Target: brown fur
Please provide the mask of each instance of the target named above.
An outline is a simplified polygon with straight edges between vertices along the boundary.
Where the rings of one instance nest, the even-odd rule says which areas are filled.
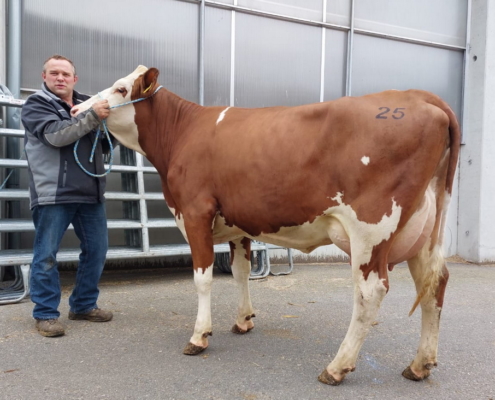
[[[200,107],[162,89],[148,101],[136,103],[136,123],[140,132],[139,143],[160,174],[167,203],[184,216],[190,242],[201,241],[196,257],[195,268],[207,268],[214,258],[209,239],[202,235],[195,238],[194,232],[207,232],[216,213],[222,215],[229,226],[236,226],[252,236],[276,232],[282,227],[298,226],[312,221],[326,209],[338,204],[330,198],[338,192],[344,193],[343,200],[352,207],[361,221],[374,224],[391,211],[391,196],[403,209],[398,231],[403,227],[422,201],[426,187],[436,172],[442,155],[450,146],[452,150],[447,175],[452,179],[457,154],[458,130],[450,119],[451,112],[438,97],[422,91],[386,92],[355,98],[344,98],[330,102],[294,107],[276,107],[264,109],[229,109],[223,121],[217,126],[216,121],[224,107]],[[144,88],[156,84],[157,71],[152,68],[135,82],[132,98],[141,97]],[[407,117],[397,120],[391,118],[377,122],[375,117],[380,106],[403,107]],[[379,266],[373,261],[369,268],[387,277],[386,255],[393,241],[392,237]],[[365,166],[358,161],[363,154],[371,157],[371,165]],[[347,165],[351,155],[357,156],[352,168],[338,168]],[[451,138],[438,130],[440,126],[451,131]],[[447,116],[439,114],[438,104],[445,109]],[[453,185],[450,181],[445,186],[449,191]],[[384,175],[388,179],[376,181]]]

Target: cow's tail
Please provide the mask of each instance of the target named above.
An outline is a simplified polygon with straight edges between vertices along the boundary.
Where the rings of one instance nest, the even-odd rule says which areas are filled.
[[[443,178],[443,182],[435,182],[434,189],[436,200],[436,215],[435,224],[430,239],[418,254],[416,262],[421,263],[424,267],[422,268],[423,272],[421,290],[418,290],[418,294],[415,302],[409,314],[412,315],[424,296],[427,295],[435,296],[440,281],[445,274],[448,273],[444,267],[443,242],[448,207],[451,198],[455,174],[460,150],[461,134],[459,123],[452,109],[442,100],[436,96],[432,96],[427,102],[438,107],[444,111],[449,119],[449,149],[445,156],[448,157],[446,174],[442,174]]]

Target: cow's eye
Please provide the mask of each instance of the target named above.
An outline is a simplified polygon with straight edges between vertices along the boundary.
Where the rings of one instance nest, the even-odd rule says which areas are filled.
[[[125,87],[119,87],[115,89],[115,92],[117,92],[121,94],[123,98],[124,97],[127,95],[127,91]]]

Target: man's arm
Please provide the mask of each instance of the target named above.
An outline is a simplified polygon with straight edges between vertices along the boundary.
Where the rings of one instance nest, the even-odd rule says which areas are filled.
[[[31,96],[26,102],[22,111],[22,121],[25,128],[32,134],[48,146],[57,148],[65,146],[73,143],[97,127],[100,123],[102,119],[108,117],[108,103],[106,100],[95,104],[92,108],[77,116],[69,119],[62,119],[52,103],[45,99],[39,96]],[[55,106],[61,107],[61,106],[55,103]]]

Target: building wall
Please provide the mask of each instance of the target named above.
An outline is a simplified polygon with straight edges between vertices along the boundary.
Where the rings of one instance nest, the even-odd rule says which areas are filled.
[[[466,259],[478,262],[493,262],[495,258],[495,137],[495,0],[473,0],[471,26],[471,45],[469,49],[468,58],[465,124],[465,144],[462,149],[459,168],[460,179],[458,234],[458,254]]]
[[[359,95],[391,88],[397,89],[420,88],[435,92],[448,101],[458,116],[462,114],[463,66],[468,0],[454,0],[402,2],[356,0],[352,66],[347,76],[349,34],[345,28],[350,26],[350,0],[329,1],[325,11],[322,0],[287,0],[283,1],[235,0],[239,6],[288,16],[280,19],[206,6],[205,77],[205,105],[231,105],[251,107],[300,104],[335,99],[346,94]],[[85,7],[79,7],[60,0],[24,0],[22,82],[25,95],[40,85],[39,71],[45,58],[58,52],[75,60],[80,78],[78,89],[91,94],[112,84],[114,80],[132,71],[138,63],[158,67],[161,72],[160,81],[164,86],[189,100],[199,101],[198,4],[176,0],[149,1],[146,7],[131,0],[86,1]],[[490,217],[490,165],[482,165],[481,157],[487,157],[490,148],[477,143],[487,139],[490,122],[488,97],[481,108],[476,106],[480,90],[487,91],[489,62],[478,60],[469,70],[468,87],[473,89],[467,97],[471,109],[467,113],[470,119],[465,132],[467,144],[463,147],[459,177],[462,187],[455,187],[447,224],[445,251],[447,255],[459,254],[474,260],[480,259],[479,247],[489,248],[489,227],[480,221]],[[472,41],[481,45],[487,34],[493,38],[493,27],[487,21],[494,0],[473,1]],[[343,256],[334,246],[326,246],[308,256],[296,255],[310,261],[325,261]],[[179,235],[157,229],[151,235],[154,241],[182,241]],[[169,217],[168,210],[155,202],[149,206],[150,217]],[[157,176],[147,176],[146,191],[160,191]],[[112,203],[109,217],[122,218],[122,205]],[[297,23],[289,17],[328,23],[325,27]],[[121,190],[120,178],[111,177],[108,190]],[[112,232],[112,244],[123,244],[123,234]],[[410,42],[382,37],[369,32],[414,39]],[[457,228],[458,222],[471,236],[467,241]],[[436,42],[441,46],[428,46],[426,42]],[[222,0],[226,4],[234,4],[234,0]],[[472,207],[472,196],[478,207]],[[114,14],[118,2],[119,15]],[[463,159],[470,167],[462,167]],[[92,12],[96,6],[100,13]],[[135,21],[148,21],[142,25]],[[478,70],[484,71],[481,79]],[[482,123],[477,117],[482,113]],[[477,177],[484,171],[483,179]],[[495,259],[495,254],[486,256]]]

